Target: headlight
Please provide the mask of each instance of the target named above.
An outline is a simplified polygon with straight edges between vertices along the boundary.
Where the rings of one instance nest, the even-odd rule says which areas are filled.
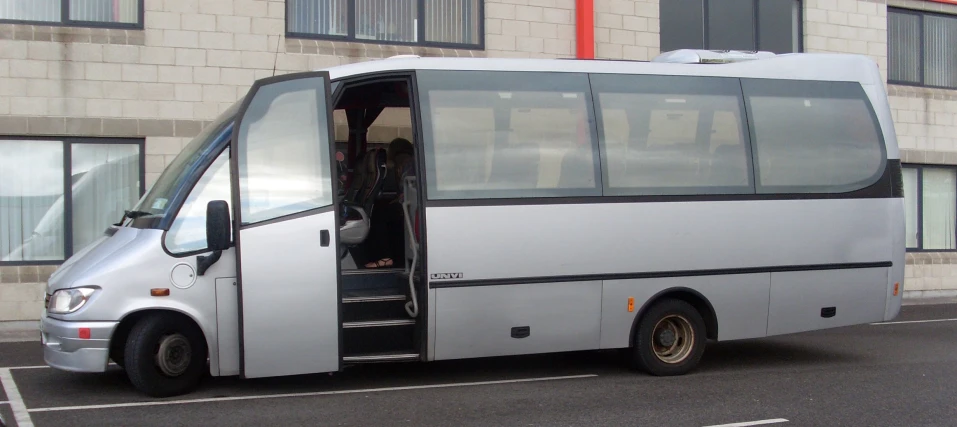
[[[48,311],[54,314],[66,314],[74,312],[81,308],[87,302],[89,298],[97,289],[91,288],[75,288],[73,289],[63,289],[57,291],[52,295]]]

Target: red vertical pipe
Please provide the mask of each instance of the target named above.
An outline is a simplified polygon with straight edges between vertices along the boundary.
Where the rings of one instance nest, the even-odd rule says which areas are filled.
[[[595,47],[594,38],[594,0],[576,0],[576,48],[577,58],[582,59],[593,59]]]
[[[113,0],[113,21],[116,22],[120,22],[120,0]]]

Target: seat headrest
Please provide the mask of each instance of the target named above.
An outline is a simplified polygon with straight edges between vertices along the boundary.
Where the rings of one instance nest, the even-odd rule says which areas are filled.
[[[406,139],[402,138],[395,138],[389,143],[387,155],[388,155],[388,158],[393,159],[399,154],[403,154],[414,155],[414,149],[412,143]]]

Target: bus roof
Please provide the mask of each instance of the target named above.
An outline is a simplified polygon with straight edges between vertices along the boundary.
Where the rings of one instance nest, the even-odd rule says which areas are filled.
[[[334,79],[380,72],[426,70],[568,72],[590,73],[645,74],[756,78],[768,78],[802,80],[851,81],[867,85],[882,85],[883,81],[876,62],[864,55],[824,53],[798,53],[777,55],[765,52],[751,53],[717,51],[684,50],[664,53],[651,61],[558,59],[494,58],[460,57],[420,57],[413,55],[404,55],[325,68]],[[722,63],[722,58],[726,58],[728,62]]]

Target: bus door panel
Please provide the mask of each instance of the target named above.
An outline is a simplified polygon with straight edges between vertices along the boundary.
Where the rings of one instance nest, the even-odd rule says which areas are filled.
[[[234,189],[233,212],[238,265],[240,362],[241,376],[248,378],[337,371],[340,366],[339,334],[338,231],[330,123],[329,78],[327,72],[310,72],[270,78],[256,82],[245,100],[238,119],[234,156],[231,160],[232,184]]]

